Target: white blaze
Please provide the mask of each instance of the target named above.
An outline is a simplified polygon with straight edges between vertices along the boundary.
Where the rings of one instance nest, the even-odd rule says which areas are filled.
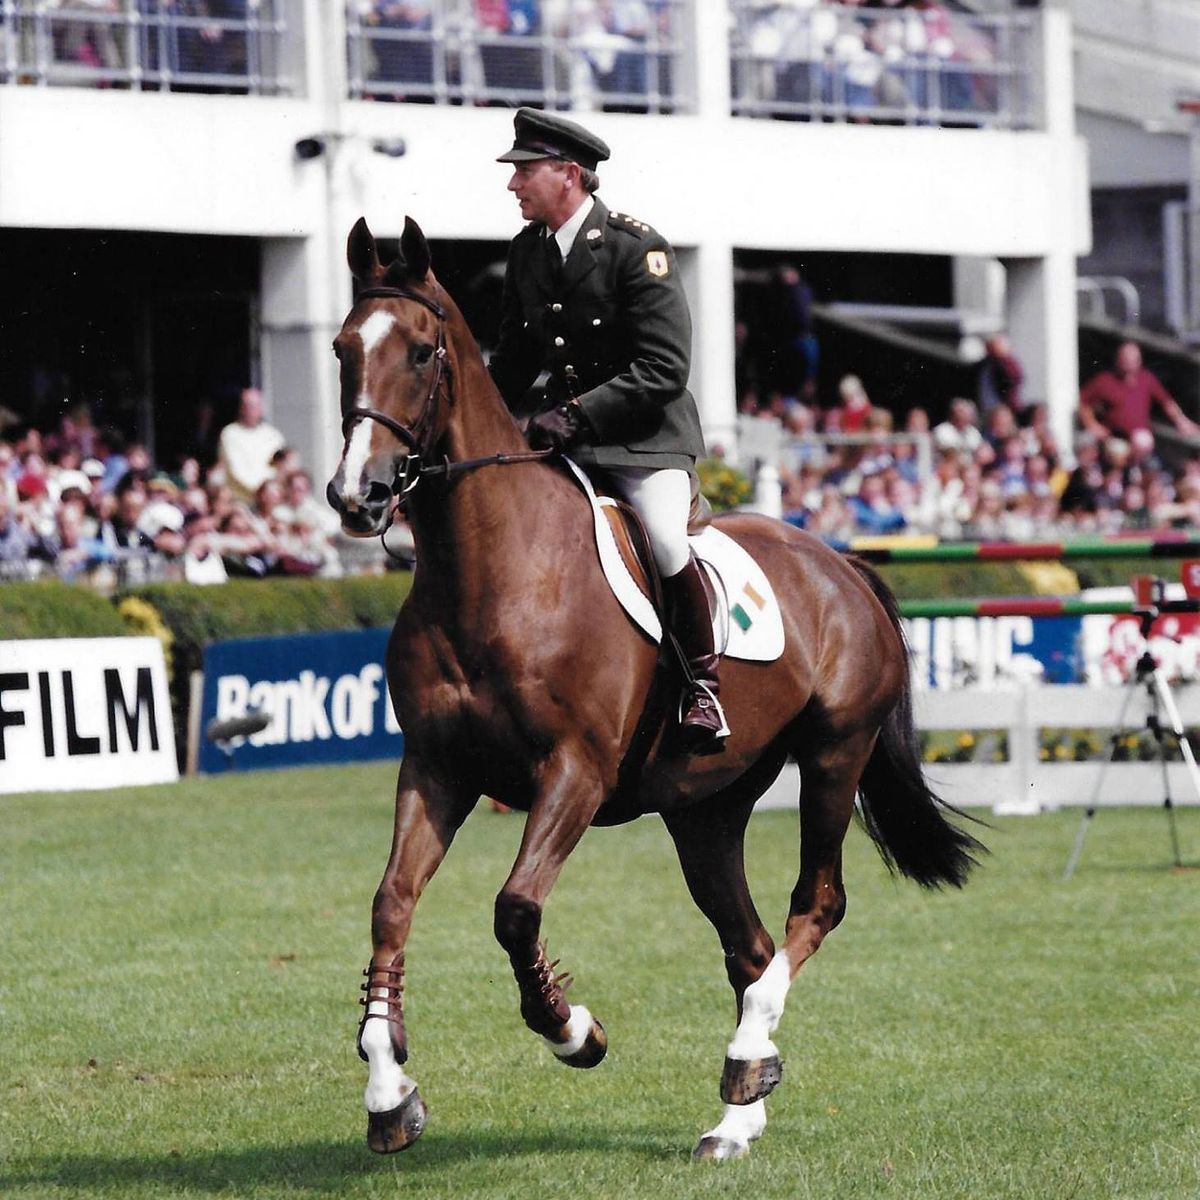
[[[370,407],[369,366],[372,352],[388,335],[396,325],[394,315],[378,309],[370,314],[357,330],[362,346],[362,372],[357,403],[360,408]],[[361,420],[356,424],[347,444],[343,458],[343,496],[348,497],[361,488],[361,483],[370,454],[373,429],[371,421]]]

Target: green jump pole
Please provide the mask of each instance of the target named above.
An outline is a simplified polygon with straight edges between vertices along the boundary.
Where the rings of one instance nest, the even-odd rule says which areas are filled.
[[[903,616],[911,618],[1027,616],[1031,617],[1048,616],[1116,615],[1131,614],[1134,610],[1130,601],[1107,600],[1085,600],[1074,597],[1043,597],[1042,596],[951,600],[942,598],[905,600],[900,602],[900,610]]]
[[[881,545],[873,538],[857,546],[853,538],[843,549],[873,563],[922,563],[980,561],[1057,561],[1105,558],[1175,558],[1200,557],[1200,541],[1192,538],[1086,538],[1060,542],[1019,543],[1003,542],[978,542]]]

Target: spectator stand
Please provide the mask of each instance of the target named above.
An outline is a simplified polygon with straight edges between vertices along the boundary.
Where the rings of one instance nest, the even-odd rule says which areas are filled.
[[[5,79],[29,84],[88,85],[145,90],[227,92],[261,95],[287,94],[293,85],[283,68],[283,41],[287,31],[286,0],[0,0],[0,61]]]
[[[616,5],[605,0],[573,0],[553,5],[540,0],[423,0],[401,4],[393,0],[350,0],[346,8],[350,98],[514,107],[525,104],[561,109],[662,113],[693,107],[686,93],[685,0],[640,0]]]
[[[763,5],[756,0],[730,0],[734,114],[756,117],[817,121],[862,121],[895,124],[955,125],[980,128],[1025,129],[1037,125],[1032,66],[1037,25],[1032,13],[981,14],[929,0],[920,7],[905,3],[877,9],[815,0],[806,4]]]

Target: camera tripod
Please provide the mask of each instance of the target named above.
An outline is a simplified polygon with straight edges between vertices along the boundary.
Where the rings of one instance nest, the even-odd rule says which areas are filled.
[[[1167,758],[1167,737],[1173,736],[1179,746],[1197,794],[1200,799],[1200,772],[1167,681],[1147,648],[1138,659],[1134,677],[1130,680],[1112,737],[1109,759],[1102,765],[1063,874],[1063,881],[1069,880],[1078,864],[1087,832],[1096,811],[1107,768],[1112,763],[1120,737],[1126,731],[1125,718],[1134,695],[1141,689],[1146,694],[1148,710],[1145,725],[1154,739],[1162,774],[1164,796],[1163,807],[1166,811],[1175,867],[1182,867],[1174,804],[1170,792]],[[1153,620],[1159,610],[1141,613],[1143,640],[1148,637]],[[1164,712],[1169,723],[1169,728],[1162,723]],[[1183,611],[1196,611],[1193,606]]]

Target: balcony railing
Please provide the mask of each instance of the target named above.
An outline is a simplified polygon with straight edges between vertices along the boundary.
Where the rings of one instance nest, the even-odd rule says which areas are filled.
[[[281,71],[285,0],[89,0],[0,0],[0,82],[40,85],[86,85],[129,89],[271,94],[289,93],[291,84]]]
[[[690,88],[692,49],[684,34],[690,0],[647,0],[634,4],[597,5],[593,0],[562,0],[554,6],[522,0],[499,6],[472,0],[434,0],[402,5],[389,0],[350,0],[347,6],[349,96],[414,102],[513,106],[527,104],[560,109],[665,113],[694,109]]]
[[[1038,125],[1034,71],[1035,15],[1026,11],[984,17],[951,11],[937,4],[926,8],[864,8],[856,5],[775,3],[763,5],[759,0],[730,0],[733,113],[744,116],[799,120],[1026,129]]]

